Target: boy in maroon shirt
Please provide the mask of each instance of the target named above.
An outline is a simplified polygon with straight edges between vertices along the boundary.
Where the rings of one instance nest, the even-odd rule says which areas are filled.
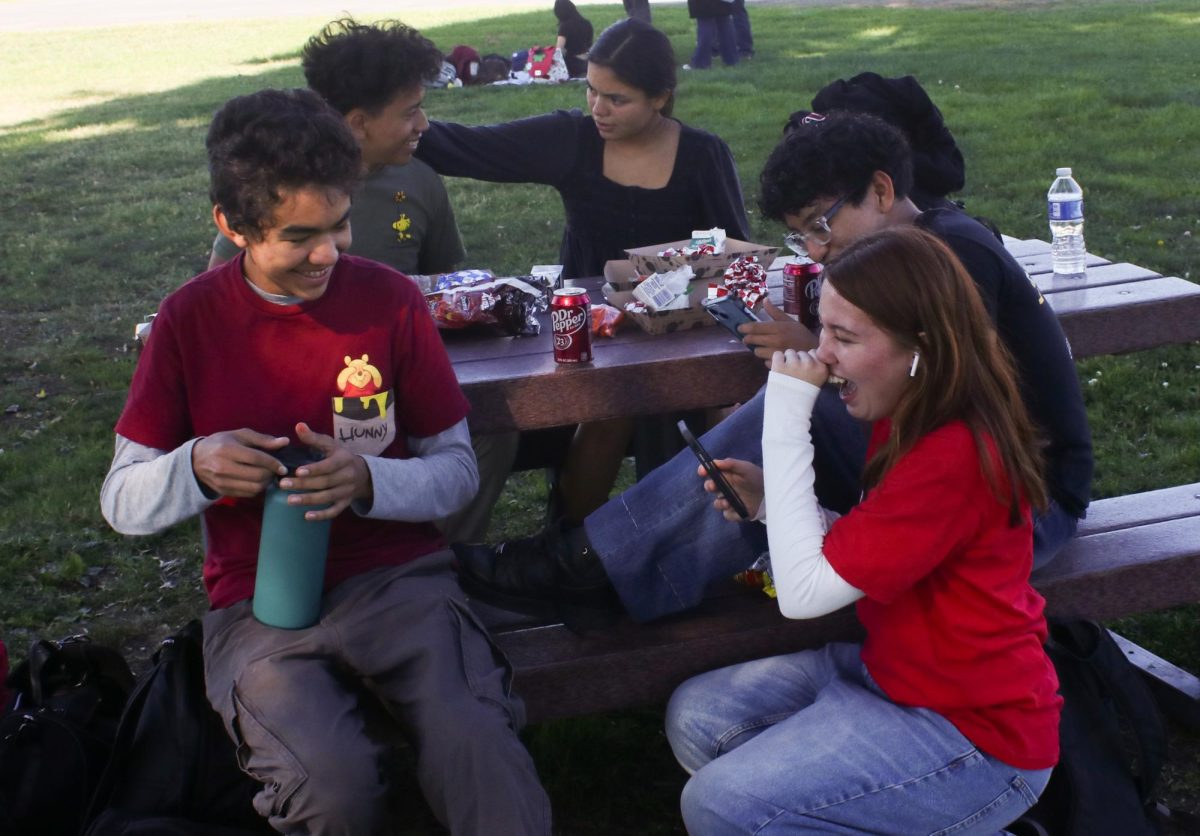
[[[193,279],[164,300],[117,427],[116,453],[100,499],[107,520],[123,534],[149,533],[202,513],[206,548],[204,578],[212,608],[203,621],[207,696],[237,744],[244,769],[264,785],[253,803],[278,832],[354,834],[389,832],[384,744],[367,734],[363,700],[380,700],[415,744],[419,782],[436,816],[455,833],[549,833],[549,804],[517,734],[524,708],[509,692],[510,672],[467,606],[449,568],[450,553],[431,521],[462,507],[475,492],[477,477],[465,420],[467,405],[418,289],[388,267],[341,253],[350,245],[349,204],[361,170],[359,147],[341,116],[310,91],[266,91],[229,100],[214,117],[207,140],[215,225],[244,251],[236,258]],[[313,627],[286,631],[257,622],[251,610],[264,489],[277,478],[309,520],[332,520],[321,615]],[[291,443],[318,452],[321,459],[289,474],[274,455]]]

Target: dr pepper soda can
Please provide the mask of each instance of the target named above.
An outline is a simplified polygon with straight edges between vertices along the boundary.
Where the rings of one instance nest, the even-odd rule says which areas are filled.
[[[797,315],[801,324],[815,333],[820,327],[818,308],[822,265],[809,261],[785,264],[783,271],[783,289],[784,311],[789,314]]]
[[[576,287],[566,287],[554,291],[551,307],[552,331],[555,362],[562,364],[574,364],[591,362],[592,358],[590,331],[589,298],[585,289]]]

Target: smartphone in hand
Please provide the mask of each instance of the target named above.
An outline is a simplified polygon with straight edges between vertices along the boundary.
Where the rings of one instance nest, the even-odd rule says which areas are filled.
[[[762,321],[735,295],[730,294],[705,300],[701,304],[716,321],[728,330],[740,341],[743,335],[739,333],[738,326],[744,323]]]
[[[717,466],[711,456],[691,432],[684,421],[679,420],[677,426],[685,441],[704,468],[709,477],[713,480],[722,495],[739,516],[743,519],[749,519],[749,513],[744,503]]]

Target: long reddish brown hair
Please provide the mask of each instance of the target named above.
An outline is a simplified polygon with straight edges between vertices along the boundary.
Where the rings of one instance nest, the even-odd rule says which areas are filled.
[[[906,349],[921,353],[916,374],[892,413],[889,439],[867,463],[863,479],[868,489],[877,484],[886,472],[926,434],[951,421],[964,421],[974,437],[981,467],[997,499],[1009,505],[1011,525],[1019,523],[1022,496],[1036,509],[1045,510],[1047,499],[1042,474],[1041,444],[1021,398],[1011,357],[997,336],[974,283],[954,253],[935,236],[908,225],[888,228],[860,238],[827,265],[823,277],[842,297],[862,311]],[[985,439],[993,441],[1005,478],[997,474]]]

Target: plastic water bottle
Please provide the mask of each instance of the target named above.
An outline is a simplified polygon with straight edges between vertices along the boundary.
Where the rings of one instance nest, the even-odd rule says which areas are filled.
[[[308,521],[303,517],[307,510],[318,510],[321,506],[291,506],[287,500],[292,493],[273,483],[266,491],[252,611],[257,620],[270,626],[288,629],[306,628],[317,622],[320,613],[329,533],[331,521]],[[317,460],[305,450],[287,448],[272,454],[288,468],[289,476],[298,467]]]
[[[1049,224],[1052,237],[1051,247],[1053,271],[1056,278],[1084,278],[1086,274],[1086,251],[1083,233],[1084,220],[1082,191],[1078,183],[1073,179],[1071,168],[1064,167],[1056,169],[1056,177],[1047,194]]]

